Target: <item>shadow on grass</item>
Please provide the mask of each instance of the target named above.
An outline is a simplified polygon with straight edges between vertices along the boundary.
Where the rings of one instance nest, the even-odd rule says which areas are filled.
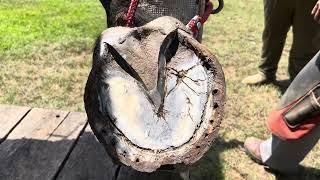
[[[220,156],[222,152],[231,149],[242,147],[243,143],[242,141],[239,141],[235,139],[227,142],[225,140],[220,137],[218,137],[213,144],[210,150],[196,163],[195,163],[191,169],[191,180],[216,180],[225,179],[224,172],[222,172],[224,162],[221,158]]]
[[[290,79],[285,79],[287,80],[278,80],[272,83],[280,92],[282,96],[283,95],[289,86],[291,82]]]
[[[71,153],[68,149],[74,141],[66,140],[52,142],[52,141],[28,139],[7,140],[2,143],[0,147],[0,179],[47,179],[52,176],[56,179],[62,180],[85,179],[128,180],[181,180],[179,173],[167,167],[153,173],[142,173],[125,166],[120,166],[113,163],[104,149],[92,133],[85,132],[80,138]],[[236,140],[226,141],[222,138],[218,137],[209,151],[195,164],[191,168],[191,180],[218,180],[226,178],[223,170],[224,162],[221,158],[221,153],[227,150],[242,147],[243,142]],[[320,179],[320,170],[318,169],[303,167],[301,173],[295,176],[285,176],[274,173],[277,179],[281,180],[290,179],[308,179],[306,180]],[[21,148],[16,149],[17,145]],[[68,150],[70,154],[67,155]],[[62,163],[63,159],[65,163]]]
[[[271,170],[265,170],[275,175],[276,180],[310,180],[316,180],[320,179],[320,170],[314,168],[301,166],[298,173],[294,175],[286,175],[270,171]]]

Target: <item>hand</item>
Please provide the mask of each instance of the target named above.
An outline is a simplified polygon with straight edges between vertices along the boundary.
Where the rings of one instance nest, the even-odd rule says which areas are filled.
[[[320,25],[320,0],[318,0],[318,1],[314,7],[311,13],[314,17],[314,18]]]

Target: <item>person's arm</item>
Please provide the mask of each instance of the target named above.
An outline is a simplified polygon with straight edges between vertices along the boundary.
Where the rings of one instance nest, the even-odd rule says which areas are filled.
[[[318,0],[318,1],[314,7],[311,13],[314,17],[315,20],[319,23],[320,23],[320,0]]]

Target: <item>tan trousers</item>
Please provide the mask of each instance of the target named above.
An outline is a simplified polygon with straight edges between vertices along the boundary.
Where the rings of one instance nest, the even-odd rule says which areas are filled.
[[[263,34],[262,60],[259,67],[260,71],[267,75],[269,77],[274,77],[277,70],[278,65],[283,49],[288,32],[291,26],[293,31],[293,42],[290,53],[288,69],[290,77],[292,80],[299,72],[317,52],[320,48],[320,25],[315,22],[312,17],[311,12],[317,0],[264,0],[265,27]]]

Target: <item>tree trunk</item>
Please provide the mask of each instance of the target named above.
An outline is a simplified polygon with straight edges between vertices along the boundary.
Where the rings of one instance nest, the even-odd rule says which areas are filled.
[[[183,23],[171,17],[161,17],[141,27],[135,28],[119,27],[106,29],[97,41],[93,57],[93,65],[86,85],[84,101],[89,122],[95,134],[113,159],[137,170],[147,172],[154,171],[163,165],[172,164],[182,164],[189,165],[199,160],[209,148],[217,135],[218,129],[222,119],[225,93],[225,85],[224,76],[220,64],[211,53],[188,33]]]

